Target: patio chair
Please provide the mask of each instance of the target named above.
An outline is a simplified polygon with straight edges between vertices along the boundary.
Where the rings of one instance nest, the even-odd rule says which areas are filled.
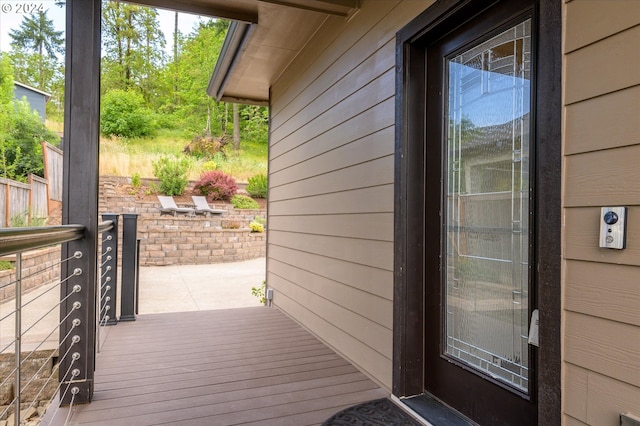
[[[166,214],[170,214],[176,216],[179,214],[184,214],[188,216],[195,216],[195,209],[188,207],[178,207],[174,200],[172,196],[164,196],[158,195],[157,197],[161,205],[160,210],[161,215]]]
[[[215,215],[220,215],[226,212],[225,210],[219,209],[214,209],[210,208],[205,196],[191,196],[195,206],[195,214],[202,214],[206,216],[210,214]]]

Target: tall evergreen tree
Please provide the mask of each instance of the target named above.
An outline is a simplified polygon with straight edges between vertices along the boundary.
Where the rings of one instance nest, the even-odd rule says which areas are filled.
[[[46,76],[45,67],[45,54],[50,58],[57,62],[56,54],[63,52],[63,46],[64,42],[63,31],[56,31],[52,20],[48,19],[45,11],[42,11],[29,16],[25,16],[18,29],[14,29],[9,32],[11,39],[11,46],[18,51],[25,52],[32,52],[38,54],[38,86],[44,89]]]

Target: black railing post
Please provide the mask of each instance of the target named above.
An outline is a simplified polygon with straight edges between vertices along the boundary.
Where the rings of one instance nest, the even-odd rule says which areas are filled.
[[[139,288],[140,272],[139,274],[140,268],[140,247],[141,239],[138,238],[136,243],[136,271],[135,292],[136,296],[135,309],[135,314],[138,315],[139,313]]]
[[[96,341],[97,260],[98,242],[99,108],[101,32],[101,0],[66,0],[66,44],[63,175],[62,224],[76,224],[84,226],[84,238],[63,244],[61,252],[63,261],[60,270],[61,278],[67,280],[62,283],[60,313],[61,318],[59,360],[60,399],[62,405],[90,402],[93,396]]]
[[[103,221],[110,221],[114,224],[110,230],[102,234],[102,273],[103,277],[100,290],[100,316],[99,320],[101,325],[113,325],[117,324],[116,312],[117,288],[118,250],[118,215],[113,213],[102,214]]]
[[[121,308],[120,321],[135,321],[136,317],[135,312],[136,301],[137,259],[137,220],[138,214],[132,213],[122,214],[123,220],[122,257],[121,296]]]

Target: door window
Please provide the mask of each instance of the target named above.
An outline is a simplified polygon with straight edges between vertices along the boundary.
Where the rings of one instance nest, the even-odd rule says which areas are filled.
[[[525,392],[529,391],[529,350],[528,345],[529,297],[529,177],[531,78],[531,20],[527,19],[482,43],[447,58],[445,76],[446,91],[445,108],[446,157],[444,175],[446,182],[445,201],[445,238],[444,293],[446,306],[443,349],[445,355],[499,381]]]

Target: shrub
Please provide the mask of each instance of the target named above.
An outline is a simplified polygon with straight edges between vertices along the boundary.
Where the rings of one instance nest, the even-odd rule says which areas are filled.
[[[201,167],[203,171],[214,171],[218,169],[218,166],[216,162],[212,160],[211,160],[204,162]]]
[[[257,233],[261,233],[264,232],[264,225],[258,222],[252,221],[249,225],[251,232]]]
[[[176,157],[172,158],[168,157],[162,157],[157,161],[152,163],[154,176],[160,180],[160,193],[171,196],[183,194],[188,182],[187,175],[190,167],[190,162],[185,158],[180,159]]]
[[[241,226],[240,222],[227,220],[223,220],[222,219],[221,224],[222,229],[239,229]]]
[[[26,182],[30,173],[43,177],[43,162],[41,141],[45,140],[54,145],[58,145],[59,137],[45,127],[37,113],[31,109],[27,101],[23,97],[23,100],[12,102],[13,107],[6,116],[0,118],[0,120],[6,120],[9,124],[8,131],[0,145],[2,160],[2,176],[16,180]]]
[[[139,189],[141,185],[141,178],[139,173],[135,173],[132,175],[131,182],[131,186],[135,189]]]
[[[259,209],[258,203],[250,197],[238,194],[231,198],[231,202],[236,209]]]
[[[5,270],[9,270],[14,268],[14,266],[12,262],[6,261],[0,261],[0,271]]]
[[[252,287],[251,290],[252,295],[258,298],[261,304],[265,304],[266,302],[266,298],[265,294],[266,290],[266,281],[263,281],[260,287]]]
[[[230,176],[223,173],[223,172],[214,170],[202,173],[199,180],[195,184],[194,189],[201,194],[207,196],[211,201],[216,200],[228,200],[236,194],[237,190],[237,185],[234,179]]]
[[[248,179],[247,191],[249,195],[255,198],[267,198],[268,180],[266,174],[258,174]]]
[[[102,98],[101,103],[100,129],[103,134],[108,135],[127,137],[137,137],[150,135],[153,129],[153,122],[150,111],[144,107],[144,99],[141,94],[131,91],[126,91],[118,89],[108,91]]]

